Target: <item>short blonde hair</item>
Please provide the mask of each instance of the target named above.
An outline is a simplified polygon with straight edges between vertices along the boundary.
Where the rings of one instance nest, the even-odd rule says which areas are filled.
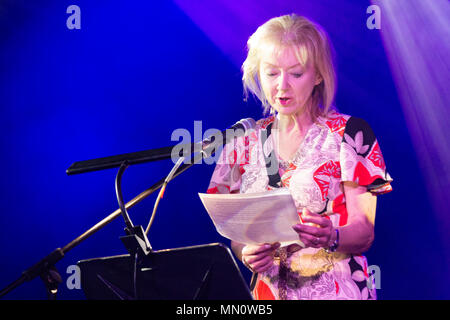
[[[334,103],[337,82],[335,70],[333,62],[333,54],[334,52],[327,35],[323,28],[306,18],[295,14],[290,14],[271,19],[259,27],[253,35],[251,35],[247,43],[248,49],[247,57],[242,66],[243,75],[242,79],[246,98],[248,98],[249,92],[255,95],[261,102],[264,108],[264,115],[272,109],[262,89],[259,75],[260,59],[260,50],[263,50],[263,46],[269,44],[281,47],[286,46],[292,46],[295,50],[300,63],[304,66],[311,60],[313,62],[315,70],[322,80],[314,89],[312,93],[312,105],[309,111],[312,118],[314,119],[318,116],[325,116],[331,108],[335,108],[331,105]]]

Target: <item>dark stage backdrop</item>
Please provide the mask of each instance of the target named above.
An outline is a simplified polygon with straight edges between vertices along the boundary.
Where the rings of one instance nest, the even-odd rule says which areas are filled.
[[[240,7],[235,0],[236,21],[229,20],[230,8],[223,10],[225,1],[218,1],[214,12],[214,2],[162,1],[2,0],[0,4],[0,166],[2,170],[0,184],[2,210],[0,217],[0,245],[2,257],[0,265],[0,288],[5,286],[20,276],[21,272],[58,247],[64,246],[117,208],[114,185],[116,170],[112,169],[67,177],[65,170],[75,161],[174,145],[170,135],[176,128],[185,128],[194,134],[194,121],[202,121],[203,132],[211,128],[224,129],[244,117],[262,118],[262,108],[254,101],[243,102],[240,66],[245,55],[246,40],[256,27],[271,17],[292,12],[303,14],[320,23],[329,33],[336,50],[338,75],[337,107],[341,112],[364,118],[370,123],[378,138],[390,173],[394,180],[392,193],[379,197],[376,224],[376,240],[367,255],[369,264],[379,266],[381,271],[381,288],[378,292],[379,299],[450,299],[448,268],[436,218],[432,210],[418,160],[406,124],[379,31],[368,29],[366,25],[368,1],[290,1],[283,7],[264,2],[252,1]],[[169,183],[148,238],[155,250],[218,242],[229,245],[229,241],[218,235],[197,194],[206,191],[214,166],[205,164],[195,166]],[[126,253],[119,237],[123,235],[124,222],[120,217],[70,252],[56,265],[63,278],[59,299],[84,299],[82,290],[67,288],[68,268],[83,259]],[[174,164],[168,160],[133,166],[126,171],[123,182],[125,198],[130,199],[166,175]],[[39,278],[26,283],[7,295],[4,299],[46,299],[46,292]],[[153,208],[156,193],[129,211],[134,223],[146,226]],[[81,9],[81,29],[68,29],[66,22],[71,14],[65,11],[73,3]],[[239,264],[247,282],[251,275]],[[241,32],[232,32],[232,27],[241,26]]]

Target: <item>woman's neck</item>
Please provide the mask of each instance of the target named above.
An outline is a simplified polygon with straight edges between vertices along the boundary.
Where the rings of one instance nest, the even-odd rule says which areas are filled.
[[[282,135],[286,134],[290,135],[296,133],[304,134],[309,128],[313,122],[311,115],[308,112],[304,111],[303,112],[299,112],[295,114],[289,115],[285,115],[278,113],[277,118],[277,128]]]
[[[313,122],[308,112],[303,114],[288,115],[278,114],[275,123],[275,130],[273,131],[274,147],[275,151],[279,157],[285,161],[291,161],[294,157],[297,151]]]

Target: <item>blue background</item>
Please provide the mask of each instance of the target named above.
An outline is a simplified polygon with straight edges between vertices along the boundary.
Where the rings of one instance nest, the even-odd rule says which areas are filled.
[[[211,128],[224,129],[244,117],[262,118],[261,108],[254,101],[244,102],[239,69],[175,3],[169,1],[18,1],[6,0],[0,6],[0,133],[2,178],[0,182],[2,209],[0,216],[0,245],[2,256],[0,267],[0,288],[20,277],[21,272],[58,247],[64,246],[117,208],[114,186],[116,170],[108,170],[67,177],[65,170],[76,161],[173,145],[171,134],[176,128],[185,128],[193,133],[195,120],[202,120],[204,130]],[[450,297],[448,275],[437,227],[391,75],[379,33],[365,28],[367,1],[362,1],[346,19],[319,21],[329,33],[336,49],[339,86],[336,105],[341,112],[361,117],[369,122],[377,135],[390,173],[394,179],[393,192],[379,197],[376,224],[376,240],[367,255],[369,263],[381,266],[381,288],[378,292],[379,299],[441,299]],[[217,242],[230,243],[217,234],[196,193],[206,191],[214,166],[196,165],[170,183],[160,204],[149,238],[154,250]],[[123,235],[124,221],[119,218],[69,252],[56,266],[66,281],[66,268],[79,260],[126,253],[119,237]],[[123,182],[125,197],[128,201],[167,174],[173,163],[168,160],[133,166],[126,171]],[[46,299],[45,289],[39,279],[33,279],[7,295],[5,299]],[[156,197],[156,193],[129,211],[133,222],[146,226]],[[68,30],[66,7],[76,3],[82,10],[81,30]],[[82,290],[68,290],[64,282],[60,288],[59,299],[84,299]],[[362,28],[352,28],[351,20],[361,19]],[[329,8],[339,17],[339,6]],[[247,280],[251,274],[241,268]],[[274,15],[289,13],[274,11]]]

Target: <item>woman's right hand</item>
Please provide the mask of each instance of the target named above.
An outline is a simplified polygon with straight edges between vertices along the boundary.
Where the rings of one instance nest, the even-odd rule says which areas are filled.
[[[269,269],[273,264],[275,252],[280,246],[279,242],[274,243],[270,244],[267,243],[259,245],[245,245],[242,250],[242,262],[249,268],[254,272],[263,272]]]

